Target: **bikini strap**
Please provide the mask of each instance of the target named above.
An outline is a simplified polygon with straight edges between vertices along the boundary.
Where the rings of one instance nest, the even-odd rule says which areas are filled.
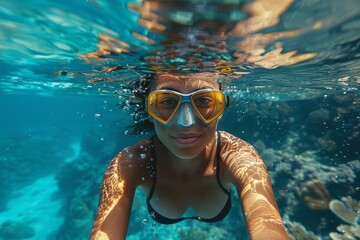
[[[217,181],[219,185],[224,192],[224,193],[228,194],[231,192],[225,188],[221,183],[220,178],[220,161],[221,143],[221,138],[220,133],[221,132],[217,131],[217,140],[216,157],[216,173]]]

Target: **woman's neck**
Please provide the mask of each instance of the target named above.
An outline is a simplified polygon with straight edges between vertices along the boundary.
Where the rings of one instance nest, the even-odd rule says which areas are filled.
[[[204,150],[200,152],[196,157],[190,158],[185,159],[177,156],[170,151],[156,138],[155,145],[155,149],[157,157],[157,164],[160,170],[164,170],[170,174],[183,175],[194,175],[203,174],[210,170],[213,170],[214,163],[216,152],[216,136],[214,136],[214,139],[208,144]]]

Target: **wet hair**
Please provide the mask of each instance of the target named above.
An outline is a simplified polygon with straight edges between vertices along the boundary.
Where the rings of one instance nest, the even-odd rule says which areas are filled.
[[[150,134],[154,132],[154,127],[153,123],[149,119],[148,114],[146,110],[146,98],[149,93],[151,87],[151,83],[153,82],[155,75],[154,73],[149,73],[141,76],[139,80],[133,81],[129,81],[125,84],[123,84],[118,92],[119,98],[123,99],[117,104],[123,109],[130,111],[134,121],[134,123],[128,126],[126,132],[128,134],[137,135]]]

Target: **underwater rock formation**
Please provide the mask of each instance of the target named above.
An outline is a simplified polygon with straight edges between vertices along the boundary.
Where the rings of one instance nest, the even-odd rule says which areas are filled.
[[[9,221],[5,221],[7,222],[3,222],[0,226],[0,239],[6,239],[10,240],[17,239],[26,239],[31,238],[35,236],[35,229],[27,222]]]
[[[83,133],[81,141],[81,149],[80,154],[76,160],[69,162],[63,166],[56,177],[60,195],[63,197],[66,203],[63,211],[64,215],[64,221],[57,232],[54,235],[54,239],[59,240],[88,239],[91,229],[97,208],[98,198],[100,190],[100,185],[102,177],[109,162],[119,149],[123,149],[123,146],[119,146],[119,142],[114,135],[108,135],[96,129],[90,129]],[[106,142],[100,140],[105,136],[108,142]]]
[[[92,225],[93,221],[93,209],[97,207],[91,204],[91,198],[88,196],[81,196],[80,193],[69,200],[71,201],[68,203],[69,207],[67,210],[65,220],[60,229],[59,232],[54,234],[54,239],[59,240],[87,239],[89,236],[90,229]]]
[[[236,238],[230,232],[225,229],[217,227],[213,227],[203,228],[195,227],[191,228],[185,227],[177,230],[178,238],[180,240],[235,240]]]
[[[331,232],[329,235],[332,240],[355,240],[360,238],[360,201],[355,200],[348,196],[349,197],[341,197],[341,201],[336,199],[331,200],[329,207],[332,212],[338,217],[342,220],[348,224],[342,224],[337,227],[338,232]]]
[[[39,178],[54,174],[62,165],[64,160],[61,154],[70,148],[60,140],[54,139],[47,135],[49,131],[45,129],[31,132],[16,132],[6,135],[0,134],[0,200],[0,211],[6,209],[6,203],[13,193],[13,192],[30,184]]]
[[[180,229],[178,232],[178,236],[180,240],[206,240],[210,238],[209,233],[205,231],[198,228],[194,228],[196,229]]]

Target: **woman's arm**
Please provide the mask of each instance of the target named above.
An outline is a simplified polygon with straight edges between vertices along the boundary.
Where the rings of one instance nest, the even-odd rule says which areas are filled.
[[[251,240],[261,240],[265,239],[288,240],[289,238],[287,234],[277,206],[267,169],[262,159],[255,149],[249,144],[229,134],[228,136],[228,140],[222,150],[222,156],[229,169],[233,184],[236,186],[241,202],[249,234]]]
[[[100,240],[125,239],[135,190],[136,186],[133,171],[137,171],[132,166],[127,157],[128,154],[120,153],[111,162],[104,175],[101,187],[100,199],[97,213],[90,237],[90,240]]]

